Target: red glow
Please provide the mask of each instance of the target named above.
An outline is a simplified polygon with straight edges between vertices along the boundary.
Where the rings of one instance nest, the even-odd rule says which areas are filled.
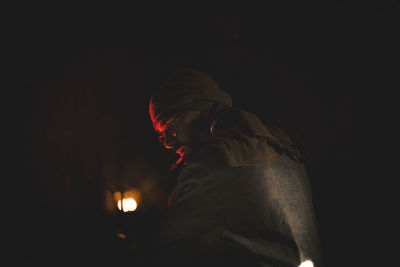
[[[166,149],[174,149],[174,147],[173,146],[169,146],[165,144],[165,141],[163,144]]]
[[[183,157],[184,154],[183,149],[186,149],[184,148],[186,147],[182,146],[175,152],[182,157]]]
[[[177,166],[178,165],[183,161],[183,159],[181,156],[176,162]],[[183,154],[182,155],[183,157]]]
[[[151,103],[151,101],[149,107],[149,111],[151,118],[151,119],[154,125],[156,119],[155,117],[156,115],[154,109],[154,103]]]
[[[164,133],[165,129],[167,125],[166,124],[162,125],[161,122],[156,122],[155,124],[153,121],[153,126],[158,133],[160,134]]]
[[[155,130],[160,136],[160,141],[164,146],[167,149],[176,149],[176,147],[172,146],[168,146],[165,141],[165,132],[167,128],[169,123],[171,123],[172,120],[173,122],[173,118],[172,118],[167,121],[157,121],[157,118],[154,109],[154,104],[150,103],[149,108],[149,112],[153,123],[153,127]],[[184,151],[184,145],[177,150],[175,151],[180,157],[176,162],[171,168],[171,170],[175,168],[183,161]]]

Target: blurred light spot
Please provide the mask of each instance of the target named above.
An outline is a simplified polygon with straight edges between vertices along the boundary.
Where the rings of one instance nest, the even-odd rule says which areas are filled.
[[[118,209],[123,211],[124,212],[128,212],[136,210],[137,206],[137,202],[132,198],[125,198],[121,201],[120,199],[118,202]]]
[[[127,237],[126,234],[120,233],[118,233],[117,236],[121,239],[125,239]]]
[[[310,260],[305,260],[307,261],[303,261],[299,266],[300,267],[314,267],[314,265],[312,261]]]
[[[134,188],[130,188],[130,189],[123,192],[123,195],[122,193],[118,191],[114,193],[115,203],[117,203],[117,208],[122,211],[125,212],[131,212],[136,210],[140,203],[141,199],[141,194],[138,190]]]

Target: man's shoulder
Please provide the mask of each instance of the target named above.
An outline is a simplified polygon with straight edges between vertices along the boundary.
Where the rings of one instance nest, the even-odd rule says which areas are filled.
[[[284,153],[296,161],[301,161],[302,157],[301,152],[297,144],[291,139],[287,133],[280,128],[274,125],[264,123],[255,115],[246,111],[237,108],[235,109],[230,109],[225,116],[221,116],[221,120],[217,123],[217,127],[216,133],[212,139],[215,146],[220,147],[222,154],[225,154],[225,158],[231,161],[236,161],[236,164],[242,164],[239,162],[258,163],[267,162]]]
[[[284,154],[297,161],[301,161],[301,154],[297,146],[287,134],[278,127],[261,122],[256,115],[250,113],[239,109],[233,109],[231,108],[223,112],[215,125],[215,131],[213,131],[207,144],[202,147],[190,161],[196,165],[191,165],[203,168],[208,168],[215,169],[229,167],[239,167],[255,165],[262,163],[270,162],[275,159]]]

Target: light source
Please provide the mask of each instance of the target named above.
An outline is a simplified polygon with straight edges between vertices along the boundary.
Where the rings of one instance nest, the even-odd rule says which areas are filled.
[[[104,212],[109,215],[111,215],[115,224],[116,230],[116,236],[120,239],[127,239],[128,237],[127,228],[129,228],[132,221],[137,216],[131,216],[140,208],[142,195],[140,191],[135,188],[131,187],[127,189],[121,185],[117,190],[107,184],[103,184],[104,188],[108,190],[104,190]]]
[[[114,199],[118,209],[119,210],[123,212],[132,212],[136,210],[140,202],[141,196],[140,192],[134,188],[130,188],[129,190],[123,190],[115,192],[114,193]]]
[[[137,207],[137,203],[135,199],[131,198],[123,198],[123,199],[118,201],[117,205],[118,209],[124,212],[128,212],[135,211]]]
[[[305,260],[307,261],[303,261],[299,266],[300,267],[314,267],[314,265],[312,261],[310,260]]]

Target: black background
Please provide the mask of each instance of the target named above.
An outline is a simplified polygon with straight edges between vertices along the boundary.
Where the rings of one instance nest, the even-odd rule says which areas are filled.
[[[235,105],[256,114],[265,122],[278,125],[303,147],[310,177],[325,262],[326,266],[395,266],[398,251],[399,225],[396,186],[399,172],[391,171],[390,166],[396,167],[396,136],[393,131],[396,125],[396,92],[399,88],[399,1],[306,1],[270,3],[263,6],[195,3],[176,6],[154,3],[146,7],[135,2],[120,4],[58,2],[58,4],[36,1],[32,2],[16,2],[1,8],[2,30],[2,59],[5,82],[3,87],[5,147],[10,149],[4,152],[11,175],[4,175],[6,235],[8,266],[105,266],[121,264],[138,264],[150,256],[151,237],[167,207],[166,200],[174,180],[174,174],[169,172],[169,163],[176,158],[162,149],[152,128],[148,113],[148,100],[164,79],[177,68],[190,67],[210,73],[225,91],[231,94]],[[149,172],[152,178],[149,192],[155,196],[148,206],[133,215],[105,215],[102,209],[102,183],[118,187],[121,183],[140,184]],[[129,238],[122,240],[115,236],[122,226]],[[105,175],[107,167],[113,169],[119,178]],[[133,165],[123,176],[123,168]]]

